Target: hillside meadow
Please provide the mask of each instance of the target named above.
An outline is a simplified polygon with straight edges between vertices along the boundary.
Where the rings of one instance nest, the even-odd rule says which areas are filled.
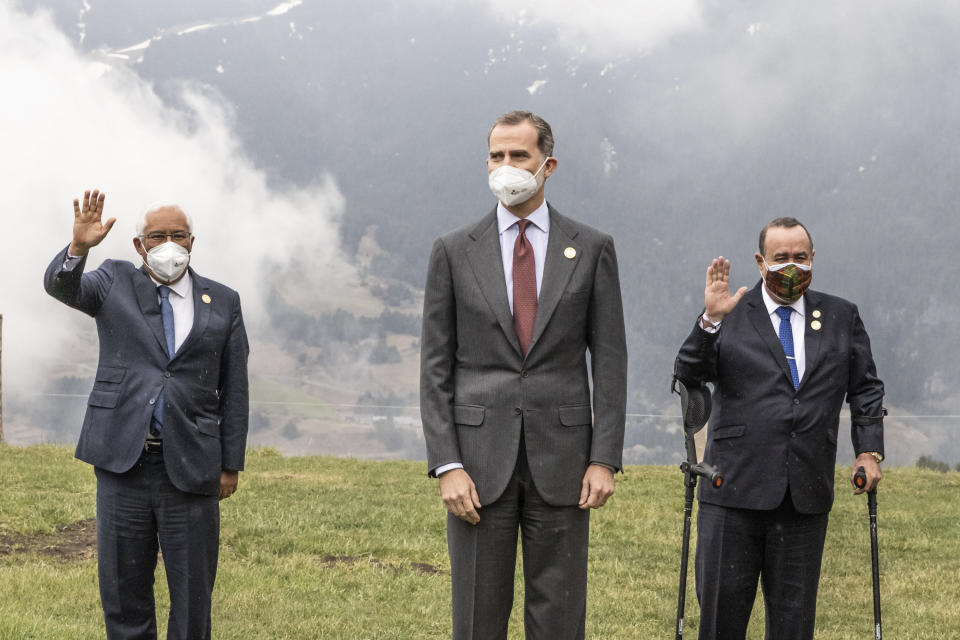
[[[324,457],[283,457],[271,449],[251,450],[238,494],[222,504],[222,548],[214,605],[214,637],[248,639],[448,639],[450,632],[450,601],[443,512],[435,482],[426,477],[423,463],[362,461]],[[0,447],[0,639],[98,639],[104,637],[96,581],[95,534],[95,483],[92,468],[73,459],[71,448],[58,446]],[[587,630],[587,638],[673,638],[683,501],[682,475],[675,467],[630,467],[618,478],[617,493],[607,507],[593,514]],[[960,506],[957,502],[960,474],[894,467],[886,470],[879,497],[879,526],[885,637],[910,640],[960,638]],[[847,469],[837,469],[838,495],[830,522],[819,599],[817,639],[873,638],[868,527],[865,498],[853,496],[846,482]],[[695,638],[699,619],[690,571],[685,637]],[[762,602],[758,601],[748,638],[763,638]],[[167,598],[161,562],[157,576],[158,610],[165,611]],[[522,614],[516,606],[510,638],[522,638]],[[518,573],[516,602],[522,601],[522,579]]]

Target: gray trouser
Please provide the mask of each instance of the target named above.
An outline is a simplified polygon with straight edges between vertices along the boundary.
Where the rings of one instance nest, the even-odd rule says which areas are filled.
[[[451,565],[453,600],[453,640],[505,640],[513,601],[518,528],[521,536],[525,599],[524,608],[524,626],[527,640],[580,640],[584,638],[589,530],[589,511],[573,506],[554,507],[545,503],[534,486],[523,445],[512,477],[503,495],[495,503],[481,507],[479,524],[472,525],[448,514],[447,531]]]

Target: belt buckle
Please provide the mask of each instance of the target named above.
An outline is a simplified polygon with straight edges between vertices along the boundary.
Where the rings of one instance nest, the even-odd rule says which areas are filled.
[[[144,444],[144,452],[149,453],[162,453],[163,447],[162,440],[156,439],[147,439]]]

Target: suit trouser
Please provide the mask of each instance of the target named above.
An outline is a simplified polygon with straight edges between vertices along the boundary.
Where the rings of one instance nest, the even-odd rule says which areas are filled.
[[[699,640],[744,640],[756,595],[757,583],[760,578],[764,597],[767,640],[808,640],[813,639],[817,592],[828,514],[801,514],[794,509],[789,490],[780,506],[768,511],[728,508],[701,502],[698,513],[698,539],[695,559],[697,595],[701,609]]]
[[[453,640],[505,640],[513,602],[518,527],[521,535],[525,598],[524,611],[525,634],[528,640],[580,640],[584,637],[589,529],[589,511],[573,506],[554,507],[546,504],[538,493],[531,476],[522,442],[514,473],[503,495],[493,504],[483,506],[479,511],[480,523],[472,525],[448,514],[447,530],[451,567],[453,602]]]
[[[170,598],[167,638],[171,640],[202,640],[210,638],[211,621],[210,614],[212,592],[216,573],[219,541],[219,506],[217,497],[186,493],[173,486],[166,473],[162,454],[145,453],[129,471],[119,474],[97,468],[97,501],[98,567],[101,598],[108,640],[151,640],[157,637],[154,595],[153,589],[158,550],[162,551]]]

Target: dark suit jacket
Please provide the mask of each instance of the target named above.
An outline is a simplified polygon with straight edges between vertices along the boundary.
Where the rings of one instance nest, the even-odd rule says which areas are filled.
[[[722,470],[725,480],[720,490],[702,482],[699,495],[701,501],[728,507],[766,510],[779,506],[788,486],[795,506],[800,513],[827,513],[832,505],[840,409],[846,397],[853,417],[851,430],[854,452],[883,451],[883,384],[877,376],[868,337],[855,305],[843,299],[811,290],[805,294],[805,372],[798,389],[794,391],[787,361],[763,301],[759,282],[723,320],[719,333],[709,334],[697,325],[679,350],[676,375],[687,384],[703,381],[714,383],[713,405],[704,460]],[[810,326],[819,319],[821,329]],[[816,309],[821,317],[813,318]]]
[[[421,360],[421,411],[430,471],[450,462],[461,462],[476,484],[481,504],[492,504],[505,489],[517,460],[522,429],[532,476],[541,496],[551,505],[577,505],[584,473],[589,462],[604,463],[616,469],[621,467],[625,417],[627,357],[617,263],[612,237],[563,216],[550,206],[550,231],[532,343],[525,359],[521,353],[508,303],[495,210],[476,223],[438,238],[431,253],[425,292]],[[589,349],[593,387],[592,407],[586,354]],[[571,260],[563,254],[569,246],[577,252]]]
[[[75,456],[97,467],[120,474],[131,468],[141,455],[157,396],[164,391],[164,463],[172,483],[184,492],[218,495],[221,470],[243,470],[248,421],[247,341],[237,292],[188,270],[193,279],[194,323],[191,332],[171,360],[167,352],[156,286],[145,270],[125,261],[106,260],[95,272],[83,273],[85,259],[71,270],[63,270],[66,248],[53,259],[46,272],[44,283],[48,294],[96,319],[100,346],[99,362]]]

